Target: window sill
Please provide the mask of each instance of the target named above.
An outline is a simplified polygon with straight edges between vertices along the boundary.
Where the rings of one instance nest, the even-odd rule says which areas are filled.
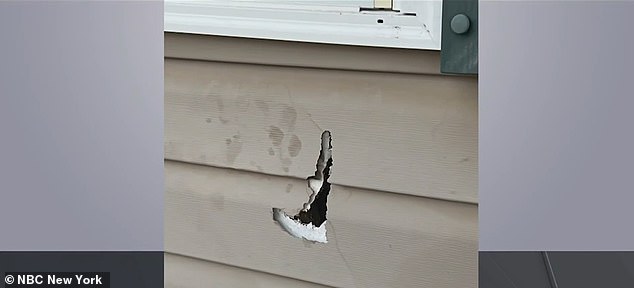
[[[441,1],[426,1],[414,2],[417,16],[405,15],[401,13],[368,11],[362,13],[355,9],[323,10],[310,10],[302,5],[302,9],[292,8],[298,6],[278,7],[263,6],[259,7],[234,4],[230,5],[225,1],[185,1],[165,0],[164,32],[171,32],[277,40],[365,46],[434,50],[440,50],[440,33]]]

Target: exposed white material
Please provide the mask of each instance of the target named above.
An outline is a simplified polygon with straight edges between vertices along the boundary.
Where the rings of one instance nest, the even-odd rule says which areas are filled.
[[[337,139],[335,162],[329,183],[436,198],[477,203],[478,131],[478,110],[477,77],[434,76],[388,73],[373,73],[339,70],[294,68],[171,59],[165,59],[165,158],[186,162],[302,178],[303,196],[307,195],[305,177],[315,172],[315,149],[306,148],[309,143],[315,143],[315,135],[327,127]],[[293,134],[302,141],[303,147],[296,157],[291,157],[288,150]],[[286,206],[270,206],[277,207],[300,208],[305,198]],[[278,127],[285,134],[271,134],[268,130],[271,126]],[[225,139],[233,139],[229,147]]]
[[[307,181],[312,193],[310,194],[308,202],[304,204],[303,210],[307,212],[310,208],[321,188],[324,182],[324,170],[326,167],[327,163],[332,156],[332,151],[330,146],[331,140],[331,135],[329,131],[322,132],[321,143],[321,148],[317,165],[317,170],[315,176],[309,177]]]
[[[211,45],[197,46],[183,40],[188,35],[179,35],[175,44],[188,59],[215,54],[215,62],[165,59],[165,157],[179,161],[165,160],[165,250],[203,262],[218,263],[271,277],[277,275],[341,288],[425,287],[442,288],[477,287],[478,205],[431,199],[438,198],[477,202],[477,78],[365,72],[366,67],[354,66],[349,62],[367,62],[376,71],[396,72],[384,58],[402,59],[397,67],[407,67],[406,63],[436,71],[438,61],[420,62],[417,53],[438,53],[434,51],[359,48],[340,45],[319,45],[231,38],[188,36]],[[296,207],[307,199],[305,177],[314,171],[314,144],[318,126],[328,129],[336,135],[332,192],[329,197],[328,244],[310,245],[285,233],[271,217],[271,207]],[[166,281],[173,287],[306,287],[290,283],[279,283],[218,270],[219,274],[182,265],[182,270],[166,271]],[[294,59],[324,63],[326,70],[238,64],[228,62],[302,65],[306,63]],[[303,141],[303,150],[295,157],[289,157],[288,148],[293,134]],[[267,129],[272,124],[284,131],[280,146],[274,146]],[[236,147],[242,148],[234,161],[227,157]],[[275,42],[268,49],[261,42]],[[276,155],[269,155],[269,147],[273,147]],[[398,193],[408,193],[425,197],[408,196]],[[245,55],[234,51],[251,51]]]
[[[303,209],[304,210],[306,211],[310,209],[310,204],[314,201],[315,197],[319,191],[319,190],[323,184],[323,180],[311,178],[312,179],[308,179],[308,185],[311,191],[308,202],[304,204]]]
[[[274,219],[290,234],[294,236],[299,238],[303,238],[307,240],[316,242],[327,243],[326,232],[325,226],[327,221],[323,222],[321,226],[316,227],[311,223],[307,224],[303,224],[298,221],[293,219],[290,217],[280,209],[274,207]]]
[[[445,288],[477,288],[478,222],[476,205],[334,185],[329,196],[327,231],[328,244],[316,243],[311,245],[284,232],[277,222],[272,221],[271,207],[291,207],[306,200],[305,179],[273,176],[239,170],[188,164],[166,160],[165,168],[165,251],[270,274],[308,281],[332,287],[353,288],[418,287]],[[245,285],[223,285],[219,282],[194,281],[195,286],[175,285],[178,287],[299,287],[291,285],[268,285],[255,281]],[[336,138],[335,174],[342,169],[339,158],[343,155],[339,149],[344,135],[333,132]],[[284,190],[290,184],[292,188]]]
[[[253,1],[223,0],[165,0],[164,31],[175,32],[268,39],[325,43],[439,50],[440,44],[442,0],[420,1],[406,1],[394,0],[394,8],[401,11],[362,12],[359,7],[370,8],[374,6],[373,0],[361,1]],[[416,13],[416,16],[404,14],[402,13]]]
[[[325,221],[318,227],[311,223],[305,224],[288,216],[282,209],[277,208],[273,208],[274,219],[290,234],[296,237],[316,242],[327,243]],[[321,148],[318,160],[316,165],[317,169],[314,176],[312,176],[307,179],[308,185],[312,192],[309,197],[309,200],[303,206],[302,211],[306,212],[310,209],[312,204],[321,190],[327,175],[324,172],[332,156],[331,143],[331,135],[329,131],[324,131],[321,136]]]

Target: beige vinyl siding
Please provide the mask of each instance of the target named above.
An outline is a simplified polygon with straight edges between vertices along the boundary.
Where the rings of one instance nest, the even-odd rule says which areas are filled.
[[[310,288],[326,288],[330,286],[321,285],[290,278],[280,276],[213,262],[180,255],[170,253],[166,253],[165,258],[165,287],[172,288],[224,287],[274,288],[285,287]]]
[[[359,49],[361,59],[382,59],[392,56],[399,60],[390,69],[350,59],[336,65],[331,59],[348,55],[353,47],[346,46],[174,34],[167,33],[165,68],[165,172],[166,181],[165,248],[167,252],[195,258],[175,261],[165,269],[183,270],[190,265],[199,271],[239,268],[264,277],[278,277],[337,287],[477,287],[477,78],[433,75],[430,63],[414,73],[406,60],[408,52],[412,62],[434,63],[435,54],[384,48]],[[328,244],[311,244],[288,235],[272,219],[271,207],[299,208],[308,198],[305,178],[314,173],[321,131],[330,130],[333,136],[332,190],[328,200]],[[231,287],[233,282],[222,282],[216,286],[209,276],[197,276],[200,282],[189,281],[168,270],[165,281],[174,287]],[[256,58],[259,47],[270,58]],[[314,55],[309,60],[297,55]],[[325,54],[313,53],[320,48]]]
[[[333,173],[330,182],[343,185],[474,203],[477,202],[477,112],[475,79],[465,78],[299,68],[167,59],[165,65],[166,142],[165,151],[167,159],[302,178],[314,173],[314,163],[319,150],[321,129],[331,130],[333,137]]]
[[[172,58],[266,65],[349,70],[401,73],[431,74],[436,75],[440,74],[440,55],[439,51],[358,46],[324,44],[229,37],[225,37],[171,33],[165,33],[165,57]]]
[[[407,282],[412,287],[454,287],[474,279],[476,267],[477,233],[477,208],[473,205],[333,185],[329,200],[328,245],[308,244],[285,233],[272,219],[271,207],[295,207],[307,200],[304,180],[168,161],[165,163],[166,189],[165,228],[168,232],[165,239],[166,251],[284,276],[337,287],[394,287]]]

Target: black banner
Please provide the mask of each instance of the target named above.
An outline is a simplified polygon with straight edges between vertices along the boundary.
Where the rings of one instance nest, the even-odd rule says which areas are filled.
[[[86,288],[110,288],[110,272],[6,272],[4,276],[5,287],[11,287],[40,288],[44,287],[73,288],[83,287]]]
[[[0,282],[0,288],[4,287],[9,288],[15,287],[34,288],[81,288],[140,287],[164,287],[164,252],[160,251],[134,252],[75,252],[69,251],[67,252],[0,252],[0,274],[3,278]]]

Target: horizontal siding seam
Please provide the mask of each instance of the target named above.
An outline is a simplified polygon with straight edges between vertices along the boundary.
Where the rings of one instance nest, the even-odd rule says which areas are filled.
[[[188,161],[165,158],[164,157],[164,161],[167,162],[179,163],[196,166],[211,167],[211,168],[232,170],[238,172],[250,173],[270,176],[284,178],[306,180],[305,178],[296,177],[288,175],[281,175],[261,172],[236,168],[212,165],[205,163],[190,162]],[[395,191],[378,190],[366,187],[362,187],[347,185],[339,184],[333,181],[332,184],[337,186],[349,188],[358,189],[380,193],[391,193],[396,194],[402,196],[412,197],[435,200],[446,201],[446,202],[462,204],[478,206],[478,203],[476,202],[461,201],[452,199],[446,199],[434,197],[429,197],[411,194]]]
[[[409,71],[414,74],[424,74],[441,75],[440,68],[440,51],[415,49],[378,47],[320,43],[301,41],[291,41],[212,35],[204,35],[184,33],[165,32],[165,56],[177,58],[183,57],[204,60],[215,60],[227,62],[235,61],[245,63],[257,62],[267,64],[286,63],[291,66],[306,67],[340,68],[347,65],[357,67],[361,71],[367,70],[388,72]],[[314,57],[327,57],[331,60],[345,59],[334,64],[313,59]],[[378,57],[384,60],[378,66],[373,63],[367,64]],[[253,45],[259,47],[258,52],[254,53],[252,49],[243,47],[252,47]],[[226,56],[222,51],[231,49]],[[292,51],[294,56],[288,56],[289,51]],[[391,58],[389,62],[384,61]]]
[[[420,73],[410,72],[394,71],[374,69],[364,69],[324,67],[304,65],[295,65],[273,64],[265,63],[230,61],[203,59],[194,57],[176,56],[165,56],[164,59],[194,61],[229,64],[235,64],[250,65],[285,68],[298,68],[307,69],[326,70],[339,71],[354,72],[383,73],[399,75],[416,75],[421,76],[444,77],[459,78],[474,79],[478,79],[477,75],[448,74],[432,73]]]
[[[268,272],[245,267],[238,266],[231,264],[215,261],[210,260],[189,255],[184,254],[177,252],[169,251],[165,250],[164,252],[165,254],[177,256],[192,259],[197,261],[206,262],[222,265],[229,267],[233,267],[244,270],[271,275],[284,278],[303,282],[310,283],[326,287],[336,288],[337,287],[327,285],[320,283],[305,280],[272,273]]]

